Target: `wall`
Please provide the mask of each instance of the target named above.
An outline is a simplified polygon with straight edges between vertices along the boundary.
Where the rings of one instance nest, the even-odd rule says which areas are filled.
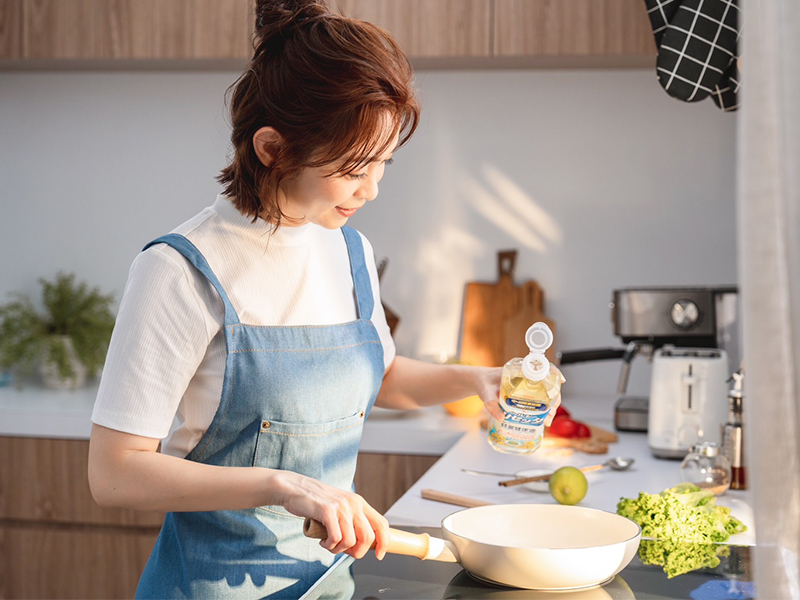
[[[495,280],[497,249],[518,248],[517,282],[535,277],[546,291],[546,311],[558,323],[560,349],[616,345],[607,307],[613,289],[626,286],[735,283],[734,163],[735,116],[721,113],[708,101],[692,106],[668,98],[651,71],[420,71],[418,78],[424,109],[420,130],[387,170],[378,200],[351,220],[373,243],[377,257],[390,259],[382,287],[385,301],[402,319],[396,335],[399,352],[413,356],[456,352],[463,286],[467,280]],[[13,290],[38,295],[37,279],[63,269],[121,296],[130,262],[142,245],[209,205],[219,189],[214,177],[227,160],[228,132],[223,95],[238,73],[172,73],[0,72],[0,194],[0,302]],[[596,363],[564,368],[572,393],[615,393],[617,363]],[[649,367],[634,363],[631,391],[646,392]]]

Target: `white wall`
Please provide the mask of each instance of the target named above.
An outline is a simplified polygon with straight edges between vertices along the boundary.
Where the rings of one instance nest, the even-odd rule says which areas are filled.
[[[377,256],[390,258],[383,285],[384,299],[403,319],[396,335],[399,352],[412,356],[456,351],[463,287],[467,280],[495,280],[497,249],[518,248],[517,282],[535,277],[546,291],[546,313],[558,322],[561,350],[616,344],[607,306],[613,289],[626,286],[736,283],[734,204],[735,116],[721,113],[710,101],[691,106],[666,97],[651,71],[520,71],[418,72],[424,114],[419,131],[387,170],[378,200],[351,220],[372,240]],[[213,179],[228,158],[228,128],[223,95],[238,73],[172,73],[0,72],[0,303],[11,290],[38,294],[37,278],[65,270],[121,296],[130,262],[142,245],[209,205],[220,188]],[[613,394],[616,383],[616,362],[565,367],[571,391]],[[635,363],[631,391],[646,392],[648,368]]]

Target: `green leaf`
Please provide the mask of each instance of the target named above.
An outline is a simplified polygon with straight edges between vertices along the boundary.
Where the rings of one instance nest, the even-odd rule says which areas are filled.
[[[86,282],[78,282],[75,275],[59,272],[53,281],[38,279],[42,287],[43,314],[38,313],[29,297],[21,294],[12,294],[14,300],[0,307],[0,368],[14,370],[18,376],[17,381],[31,374],[35,365],[46,357],[58,366],[59,372],[65,378],[74,375],[63,342],[51,336],[68,336],[72,340],[78,360],[86,367],[89,376],[95,376],[104,361],[115,320],[111,307],[114,301],[113,294],[103,295],[97,287],[91,289]]]

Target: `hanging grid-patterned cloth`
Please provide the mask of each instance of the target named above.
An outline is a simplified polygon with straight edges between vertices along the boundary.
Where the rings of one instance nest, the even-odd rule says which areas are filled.
[[[738,42],[741,35],[738,0],[645,0],[658,51],[657,72],[661,85],[671,96],[689,102],[697,102],[710,96],[719,107],[727,112],[738,109],[737,95],[741,79],[738,66]]]

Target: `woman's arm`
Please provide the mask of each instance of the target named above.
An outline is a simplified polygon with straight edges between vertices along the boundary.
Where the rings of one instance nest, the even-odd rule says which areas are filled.
[[[375,404],[379,407],[397,409],[414,409],[449,402],[473,395],[478,395],[483,401],[488,412],[499,420],[503,420],[503,413],[499,405],[499,398],[502,368],[481,367],[453,364],[434,364],[397,356],[385,376]],[[559,394],[546,420],[546,426],[552,422],[561,399]],[[551,371],[557,372],[563,382],[565,381],[558,368],[551,364]]]
[[[483,401],[488,411],[498,418],[502,418],[498,400],[501,380],[502,368],[481,367],[453,364],[434,364],[397,356],[385,375],[375,404],[379,407],[397,409],[414,409],[449,402],[473,395],[478,395]]]
[[[334,553],[343,552],[359,557],[364,555],[372,543],[376,541],[376,554],[382,559],[388,540],[388,521],[359,496],[292,472],[255,467],[224,467],[208,465],[167,455],[157,452],[159,440],[124,433],[93,424],[90,441],[89,460],[89,483],[93,497],[99,505],[168,512],[234,510],[267,505],[280,505],[296,516],[312,518],[324,524],[330,536],[320,545]]]

